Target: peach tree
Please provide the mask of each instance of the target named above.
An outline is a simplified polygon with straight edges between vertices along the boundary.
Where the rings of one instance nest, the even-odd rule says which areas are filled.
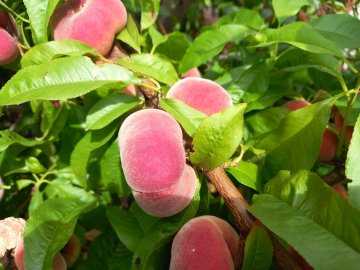
[[[360,5],[357,0],[332,1],[328,0],[195,0],[0,0],[0,269],[39,270],[59,269],[199,270],[336,269],[357,270],[360,264],[360,84]]]

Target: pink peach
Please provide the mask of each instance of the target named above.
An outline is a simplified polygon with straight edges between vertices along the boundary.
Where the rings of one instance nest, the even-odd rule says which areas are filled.
[[[185,153],[181,128],[174,118],[167,113],[163,111],[155,109],[146,109],[131,114],[123,123],[119,132],[118,141],[124,174],[128,184],[134,191],[150,193],[163,191],[168,189],[178,182],[183,173],[185,166]]]
[[[4,29],[0,27],[0,65],[4,65],[9,64],[14,61],[17,57],[19,52],[17,47],[17,43],[15,39]]]
[[[180,212],[188,206],[192,200],[196,190],[197,183],[197,179],[196,174],[193,168],[187,165],[186,165],[183,176],[177,181],[179,182],[175,184],[168,189],[163,191],[150,193],[143,193],[134,191],[133,194],[135,199],[139,205],[144,211],[150,215],[158,217],[168,217],[176,214]]]
[[[127,21],[127,12],[125,7],[120,0],[68,0],[56,10],[53,19],[53,34],[55,40],[72,39],[82,42],[96,49],[101,55],[107,55],[112,47],[114,39],[116,33],[123,29]]]
[[[232,105],[231,97],[227,91],[217,83],[206,79],[193,77],[189,77],[184,79],[180,80],[172,86],[167,95],[168,98],[172,98],[177,99],[198,110],[208,115],[214,114],[224,110]]]
[[[199,70],[197,68],[193,68],[189,70],[184,74],[183,75],[182,77],[184,78],[191,77],[197,77],[201,78],[201,74]]]
[[[235,230],[225,221],[213,216],[201,216],[191,220],[184,225],[175,237],[172,246],[171,255],[170,270],[191,270],[195,269],[200,270],[235,270],[235,261],[240,251],[239,250],[239,237]]]

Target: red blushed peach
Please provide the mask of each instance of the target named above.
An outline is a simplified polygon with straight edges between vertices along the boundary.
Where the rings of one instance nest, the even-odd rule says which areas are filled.
[[[168,217],[176,214],[180,212],[188,206],[191,202],[196,190],[197,183],[197,179],[196,174],[193,168],[187,165],[186,165],[183,176],[179,179],[177,183],[168,189],[160,192],[149,193],[133,192],[134,197],[136,201],[143,210],[150,215],[158,217]]]
[[[310,105],[312,104],[307,101],[303,99],[298,99],[300,100],[293,100],[286,103],[285,105],[290,111],[294,111],[305,107]]]
[[[65,247],[64,247],[62,251],[62,255],[66,262],[66,265],[70,267],[76,262],[80,255],[81,249],[81,243],[79,239],[76,235],[72,235]]]
[[[172,86],[167,95],[168,98],[172,98],[177,99],[198,110],[208,115],[214,114],[224,110],[232,105],[231,97],[227,91],[218,84],[210,80],[205,79],[193,77],[189,77],[184,79],[180,80]]]
[[[171,255],[170,270],[235,270],[234,261],[235,257],[231,254],[239,254],[239,237],[233,228],[226,222],[216,217],[210,216],[202,216],[193,219],[186,223],[177,234],[174,239],[172,246]]]
[[[56,10],[53,19],[53,34],[55,40],[72,39],[82,42],[96,49],[101,55],[107,55],[112,47],[115,35],[117,33],[126,25],[127,19],[127,12],[125,7],[120,0],[68,0]]]
[[[182,77],[185,78],[192,77],[196,77],[201,78],[201,74],[199,70],[197,68],[193,68],[191,69],[184,74],[183,75]]]
[[[15,39],[4,29],[0,27],[0,65],[4,65],[9,64],[14,61],[17,57],[19,52],[17,47],[17,43]]]
[[[24,244],[22,239],[20,239],[16,248],[15,249],[14,254],[14,258],[15,264],[18,270],[25,270],[24,257],[25,256],[24,249]],[[67,266],[65,261],[63,257],[59,254],[58,254],[54,256],[53,263],[53,269],[56,270],[66,270],[67,268]]]
[[[163,111],[155,109],[146,109],[131,114],[123,123],[119,132],[118,141],[124,174],[128,184],[135,191],[149,193],[164,191],[176,184],[183,173],[185,166],[185,151],[183,145],[183,138],[181,128],[174,118],[167,113]]]
[[[334,159],[335,158],[338,141],[337,137],[335,133],[328,129],[326,129],[323,134],[322,142],[321,144],[319,156],[319,160],[322,162],[328,162]]]

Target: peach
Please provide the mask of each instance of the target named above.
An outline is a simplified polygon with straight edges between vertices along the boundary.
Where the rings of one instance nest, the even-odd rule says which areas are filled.
[[[336,155],[336,153],[338,141],[337,137],[335,133],[328,129],[326,129],[323,134],[322,144],[321,144],[319,156],[319,160],[322,162],[328,162],[334,159]]]
[[[150,193],[143,193],[134,191],[133,194],[135,199],[138,204],[144,211],[150,215],[158,217],[168,217],[176,214],[180,212],[187,207],[190,203],[195,193],[197,184],[197,179],[196,174],[193,168],[187,165],[186,165],[183,176],[178,180],[178,182],[168,189],[163,191]]]
[[[62,255],[64,258],[66,262],[66,265],[70,267],[76,262],[80,255],[81,249],[81,243],[79,239],[76,235],[72,235],[65,247],[64,247],[62,251]]]
[[[239,249],[239,237],[235,230],[225,221],[213,216],[200,216],[191,220],[184,225],[176,235],[172,244],[170,270],[191,270],[195,269],[200,270],[234,270],[236,258],[240,252]]]
[[[184,78],[191,77],[199,77],[200,79],[201,75],[200,71],[196,68],[193,68],[189,70],[185,73],[184,73],[182,77]]]
[[[182,175],[185,167],[185,151],[183,145],[183,137],[181,128],[172,116],[166,112],[156,109],[145,109],[134,113],[125,119],[119,131],[118,141],[123,170],[127,182],[132,189],[137,192],[144,192],[148,193],[164,191],[176,184]]]
[[[182,79],[175,83],[170,89],[167,95],[168,98],[172,98],[177,99],[198,110],[208,115],[211,115],[219,112],[231,106],[232,106],[232,102],[231,97],[227,91],[217,83],[207,79],[192,77],[187,77],[189,78]]]
[[[6,30],[0,27],[0,65],[4,65],[9,64],[15,60],[17,58],[19,51],[18,51],[16,39],[9,34]]]
[[[68,0],[55,11],[52,22],[53,28],[53,35],[55,40],[72,39],[82,42],[96,49],[101,55],[107,55],[111,49],[114,41],[115,34],[122,30],[126,24],[127,20],[127,12],[125,7],[120,0]]]
[[[311,105],[312,104],[307,101],[303,99],[298,99],[300,100],[293,100],[286,103],[285,105],[290,111],[294,111],[305,107],[309,105]]]
[[[14,258],[15,264],[18,270],[25,270],[24,257],[24,250],[25,252],[24,245],[22,238],[19,242],[19,243],[15,249],[14,254]],[[66,270],[67,268],[66,262],[65,261],[62,255],[58,254],[54,256],[53,263],[53,269],[56,270]]]

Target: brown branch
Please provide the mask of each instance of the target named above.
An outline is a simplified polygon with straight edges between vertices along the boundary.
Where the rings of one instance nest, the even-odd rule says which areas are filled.
[[[245,239],[250,230],[254,223],[254,220],[247,210],[249,206],[248,202],[246,200],[241,193],[236,187],[226,173],[222,167],[218,167],[213,170],[206,172],[206,174],[210,181],[215,187],[216,189],[223,198],[230,211],[234,217],[238,229],[242,238]],[[280,269],[289,270],[287,269],[297,270],[301,270],[301,267],[293,259],[289,253],[277,239],[274,235],[273,236],[271,233],[274,247],[274,254]]]

